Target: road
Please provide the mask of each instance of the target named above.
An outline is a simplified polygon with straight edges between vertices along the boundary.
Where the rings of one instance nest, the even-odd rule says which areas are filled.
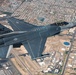
[[[20,73],[13,64],[9,59],[2,59],[4,60],[0,60],[0,75],[22,75]]]
[[[27,66],[18,55],[18,52],[17,54],[15,50],[15,53],[13,49],[12,51],[13,55],[17,58],[18,61],[25,70],[28,70],[26,71],[30,74],[28,75],[34,75],[32,73]]]
[[[71,50],[73,46],[74,39],[76,34],[76,30],[75,29],[73,36],[72,34],[72,39],[70,40],[71,44],[71,46],[70,46],[68,54],[66,60],[64,64],[64,66],[62,70],[63,70],[61,74],[61,75],[65,75],[64,74],[66,67],[68,60],[69,56],[71,52]]]

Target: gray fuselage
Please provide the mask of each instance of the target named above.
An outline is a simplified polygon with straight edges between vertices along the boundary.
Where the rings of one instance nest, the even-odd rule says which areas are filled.
[[[61,29],[59,26],[53,26],[49,25],[47,26],[41,26],[34,28],[29,31],[16,31],[4,34],[0,35],[0,47],[4,46],[11,45],[22,42],[23,41],[33,40],[34,39],[39,37],[39,35],[44,37],[44,38],[49,36],[53,36],[59,33],[60,33]]]

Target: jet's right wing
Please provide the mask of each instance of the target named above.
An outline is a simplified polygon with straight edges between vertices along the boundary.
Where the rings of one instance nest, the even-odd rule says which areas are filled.
[[[37,37],[39,38],[36,38],[32,40],[27,40],[27,42],[22,42],[22,43],[30,55],[32,59],[37,59],[35,58],[41,57],[43,51],[45,47],[44,48],[45,44],[47,38]]]

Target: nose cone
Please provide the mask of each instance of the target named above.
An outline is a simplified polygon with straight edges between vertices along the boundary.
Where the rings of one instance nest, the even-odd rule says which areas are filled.
[[[66,26],[70,28],[76,27],[76,22],[71,22]]]
[[[60,25],[61,31],[68,29],[75,27],[76,27],[76,22],[71,22],[69,23],[67,25],[61,26]]]
[[[72,22],[72,27],[76,27],[76,22]]]

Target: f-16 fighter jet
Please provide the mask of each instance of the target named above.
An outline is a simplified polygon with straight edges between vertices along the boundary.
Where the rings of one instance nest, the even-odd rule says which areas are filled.
[[[32,24],[25,22],[22,20],[20,20],[14,17],[11,17],[7,18],[8,23],[9,23],[13,30],[11,30],[7,28],[0,24],[0,58],[8,58],[8,57],[10,53],[10,51],[14,44],[22,43],[28,52],[32,59],[34,59],[38,58],[42,56],[42,53],[44,49],[45,43],[47,39],[47,37],[55,36],[56,35],[60,33],[60,32],[65,30],[76,26],[76,23],[71,23],[65,22],[57,23],[57,24],[55,23],[43,26],[32,25]]]

